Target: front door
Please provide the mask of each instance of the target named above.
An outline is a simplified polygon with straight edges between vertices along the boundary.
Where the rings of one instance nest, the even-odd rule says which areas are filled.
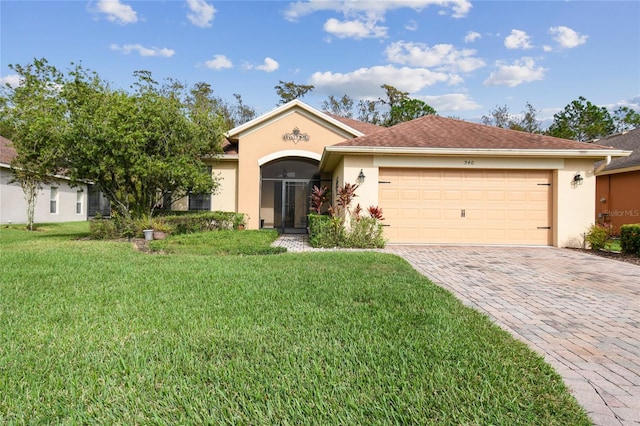
[[[273,228],[285,233],[307,233],[307,216],[309,212],[310,200],[310,189],[314,184],[319,185],[319,176],[317,170],[317,162],[306,160],[293,160],[289,159],[275,162],[263,167],[262,171],[260,223],[261,228]]]

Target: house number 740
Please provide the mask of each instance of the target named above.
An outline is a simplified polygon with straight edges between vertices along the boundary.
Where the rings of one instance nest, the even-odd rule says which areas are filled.
[[[475,161],[473,160],[465,160],[464,163],[464,165],[474,165],[475,163]]]

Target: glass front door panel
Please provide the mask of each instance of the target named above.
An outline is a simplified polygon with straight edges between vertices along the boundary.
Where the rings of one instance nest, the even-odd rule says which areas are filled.
[[[300,182],[284,181],[284,204],[283,209],[284,213],[284,229],[306,229],[307,215],[307,202],[308,182]]]

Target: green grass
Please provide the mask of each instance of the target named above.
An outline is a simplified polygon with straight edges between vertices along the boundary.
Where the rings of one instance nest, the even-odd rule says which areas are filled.
[[[221,255],[236,255],[275,254],[285,252],[285,247],[271,247],[271,243],[277,239],[279,233],[275,230],[249,230],[243,231],[221,230],[171,236],[165,240],[157,240],[150,243],[150,248],[155,251],[176,254]]]
[[[618,238],[610,238],[606,241],[605,245],[605,249],[610,251],[621,252],[620,239]]]
[[[559,376],[539,356],[413,270],[404,260],[391,255],[367,252],[331,252],[258,256],[209,256],[185,254],[153,255],[133,251],[130,244],[69,239],[87,231],[82,225],[42,227],[39,233],[0,228],[0,424],[352,424],[587,425],[590,421],[565,388]]]

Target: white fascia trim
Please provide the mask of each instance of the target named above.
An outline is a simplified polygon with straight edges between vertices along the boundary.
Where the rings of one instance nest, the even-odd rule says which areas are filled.
[[[316,153],[308,151],[300,150],[284,150],[282,151],[278,151],[267,155],[259,159],[258,160],[258,165],[261,166],[275,160],[286,157],[298,157],[309,158],[318,161],[321,159],[321,154]]]
[[[599,172],[596,171],[594,175],[599,176],[607,175],[623,173],[630,172],[640,171],[640,166],[632,166],[630,167],[617,169],[607,170]]]
[[[254,127],[260,128],[267,124],[271,120],[277,116],[290,109],[292,110],[290,114],[296,106],[305,111],[312,116],[318,117],[328,122],[344,131],[357,137],[359,136],[363,136],[364,134],[329,116],[297,99],[296,99],[282,106],[280,106],[265,114],[226,132],[224,136],[229,138],[233,135],[239,135],[246,132]],[[288,113],[283,116],[289,115]]]
[[[414,155],[449,155],[501,156],[554,157],[604,158],[608,156],[617,157],[625,157],[631,154],[631,151],[615,150],[558,150],[536,149],[463,149],[441,148],[409,148],[387,147],[359,147],[337,146],[328,146],[324,148],[327,153],[358,154]]]

